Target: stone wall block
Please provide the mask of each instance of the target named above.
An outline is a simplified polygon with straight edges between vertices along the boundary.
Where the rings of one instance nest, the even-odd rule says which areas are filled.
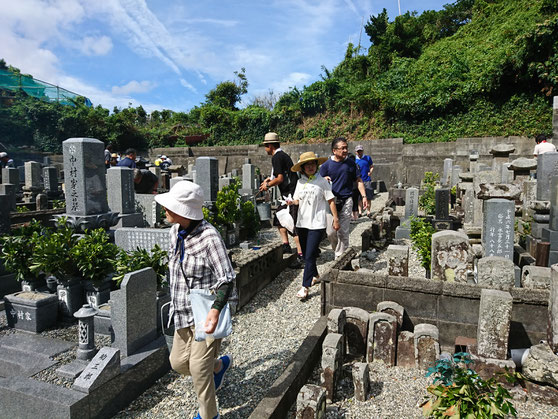
[[[552,265],[551,269],[550,290],[548,308],[548,330],[547,334],[548,342],[553,352],[558,352],[558,265]]]
[[[388,267],[389,275],[396,276],[408,276],[409,246],[393,245],[389,245],[386,254],[388,261]]]
[[[472,255],[468,237],[465,233],[448,230],[434,233],[432,237],[431,260],[431,278],[434,279],[452,282],[467,283],[467,271],[472,260]]]
[[[506,289],[512,288],[515,284],[515,272],[514,263],[512,260],[498,256],[488,256],[478,260],[477,270],[478,276],[478,284],[481,286],[485,286]]]
[[[529,379],[541,383],[549,384],[554,387],[558,387],[558,356],[554,354],[549,345],[545,343],[542,343],[531,347],[522,367],[523,369],[523,374]]]
[[[521,278],[521,287],[525,288],[544,289],[550,289],[551,268],[547,267],[543,267],[530,265],[524,265],[523,268]]]

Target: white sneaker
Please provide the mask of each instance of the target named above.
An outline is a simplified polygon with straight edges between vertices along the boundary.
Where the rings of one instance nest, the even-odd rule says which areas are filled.
[[[308,296],[308,288],[304,287],[303,287],[298,291],[297,296],[298,298],[302,300],[307,298]]]

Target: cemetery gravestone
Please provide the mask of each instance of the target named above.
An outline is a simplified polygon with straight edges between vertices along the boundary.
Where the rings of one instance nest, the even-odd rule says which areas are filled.
[[[58,180],[57,169],[54,167],[44,167],[43,170],[43,174],[44,190],[50,195],[58,195]]]
[[[19,189],[20,185],[20,176],[19,171],[17,168],[13,168],[9,167],[10,168],[2,168],[2,183],[7,183],[15,185],[16,190]]]
[[[471,150],[469,156],[469,172],[474,173],[478,172],[478,164],[479,154],[477,150]]]
[[[510,288],[515,285],[515,270],[513,261],[504,257],[494,256],[488,256],[478,260],[477,271],[478,284],[481,286],[488,286],[495,287]]]
[[[490,289],[482,289],[479,312],[479,319],[477,333],[477,345],[478,355],[484,357],[492,359],[507,359],[507,354],[509,332],[513,302],[513,299],[509,292],[501,291]]]
[[[548,316],[548,342],[551,347],[553,352],[558,351],[558,265],[551,266],[550,291],[549,295]]]
[[[502,165],[509,162],[509,155],[515,151],[515,147],[510,144],[498,144],[492,148],[489,152],[493,155],[493,159],[492,170],[499,175],[502,171]]]
[[[482,238],[485,256],[500,256],[513,260],[514,232],[514,223],[515,205],[513,201],[502,199],[487,199],[484,204],[484,218]]]
[[[134,173],[133,169],[125,167],[113,167],[108,169],[106,173],[107,183],[110,186],[108,190],[108,204],[111,211],[119,214],[119,219],[116,225],[117,228],[123,227],[144,226],[143,215],[135,211],[136,204],[133,179]]]
[[[467,283],[467,272],[472,256],[468,237],[465,233],[449,230],[437,232],[432,235],[431,264],[431,278],[451,282]]]
[[[452,173],[453,164],[453,160],[450,158],[446,158],[445,160],[444,158],[443,173],[441,183],[442,185],[447,187],[450,186]]]
[[[24,163],[25,177],[25,187],[30,190],[42,190],[41,179],[41,166],[39,162],[29,161]]]
[[[170,228],[161,229],[143,228],[131,228],[123,227],[114,231],[115,243],[116,245],[126,251],[132,251],[138,248],[143,249],[151,250],[155,244],[159,245],[162,249],[168,249],[170,245],[170,238],[169,236]]]
[[[111,317],[115,339],[112,347],[119,348],[123,356],[127,357],[152,341],[157,337],[157,304],[156,300],[157,282],[156,275],[152,268],[146,268],[125,275],[119,290],[111,292],[110,304],[111,308]]]
[[[141,213],[144,221],[145,225],[152,227],[156,226],[161,220],[162,215],[161,212],[161,205],[154,200],[155,195],[151,194],[135,194],[136,212]]]
[[[16,193],[16,189],[15,185],[7,183],[3,183],[1,184],[0,185],[0,195],[6,195],[10,204],[9,205],[9,210],[12,211],[16,211],[16,204],[17,200]]]
[[[196,178],[195,182],[201,187],[203,192],[205,201],[213,202],[216,201],[217,195],[219,188],[219,164],[218,159],[211,157],[200,157],[196,159]]]
[[[435,213],[434,228],[437,230],[444,230],[451,229],[452,225],[451,221],[449,221],[450,194],[450,189],[443,188],[435,190]]]
[[[538,155],[537,162],[537,200],[542,201],[548,201],[550,198],[550,182],[553,177],[558,176],[558,152],[550,152]]]
[[[405,213],[404,218],[401,222],[401,225],[396,228],[395,237],[397,239],[405,238],[408,239],[410,238],[410,218],[414,216],[418,216],[418,204],[419,192],[417,188],[408,188],[405,192]]]
[[[452,187],[452,188],[458,184],[460,179],[459,176],[461,173],[461,166],[457,165],[454,165],[452,169],[451,180],[450,187]]]
[[[554,142],[558,142],[558,96],[554,96],[553,101],[553,138]]]
[[[108,213],[108,207],[104,157],[104,144],[99,140],[88,138],[71,138],[63,142],[64,166],[66,194],[66,211],[68,215],[86,216],[94,214]]]

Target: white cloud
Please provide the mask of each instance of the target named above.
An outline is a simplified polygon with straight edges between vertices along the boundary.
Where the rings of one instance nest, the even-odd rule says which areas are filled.
[[[81,51],[86,55],[106,55],[111,51],[113,46],[112,41],[108,36],[94,37],[90,36],[86,36],[81,42]]]
[[[191,90],[192,92],[197,93],[198,93],[197,89],[191,84],[184,79],[182,78],[180,78],[180,82],[182,86]]]
[[[153,89],[156,85],[148,81],[143,81],[139,82],[135,80],[133,80],[122,86],[113,86],[111,90],[113,94],[120,95],[129,95],[133,93],[144,93],[148,92]]]
[[[296,87],[301,88],[311,80],[311,75],[306,73],[298,72],[293,72],[283,79],[278,81],[271,84],[271,89],[276,93],[280,94],[285,92],[291,88]]]

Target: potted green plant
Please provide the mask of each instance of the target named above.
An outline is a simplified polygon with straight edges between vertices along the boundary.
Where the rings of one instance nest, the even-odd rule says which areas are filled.
[[[240,223],[241,227],[239,240],[244,240],[250,238],[255,237],[257,233],[260,228],[260,221],[254,205],[252,201],[246,201],[241,204],[240,215]]]
[[[118,247],[113,243],[111,243],[108,235],[103,228],[90,231],[86,231],[85,235],[76,243],[70,251],[72,259],[76,261],[77,267],[84,281],[84,285],[86,301],[96,308],[100,305],[109,301],[112,283],[111,279],[108,275],[114,272],[115,262],[118,252]]]
[[[44,272],[45,274],[55,276],[58,282],[57,293],[59,299],[60,309],[63,316],[72,317],[74,312],[80,309],[84,302],[83,285],[80,280],[80,274],[77,263],[72,252],[73,247],[77,244],[78,238],[72,229],[66,223],[64,217],[61,217],[58,222],[58,229],[53,231],[48,231],[38,237],[36,241],[30,268],[31,272]]]
[[[38,221],[32,220],[29,224],[19,228],[12,232],[12,234],[0,237],[0,241],[1,251],[0,256],[7,271],[15,273],[17,281],[21,282],[22,291],[33,291],[45,285],[44,275],[42,272],[30,270],[29,261],[33,254],[35,246],[39,237],[45,230]]]

